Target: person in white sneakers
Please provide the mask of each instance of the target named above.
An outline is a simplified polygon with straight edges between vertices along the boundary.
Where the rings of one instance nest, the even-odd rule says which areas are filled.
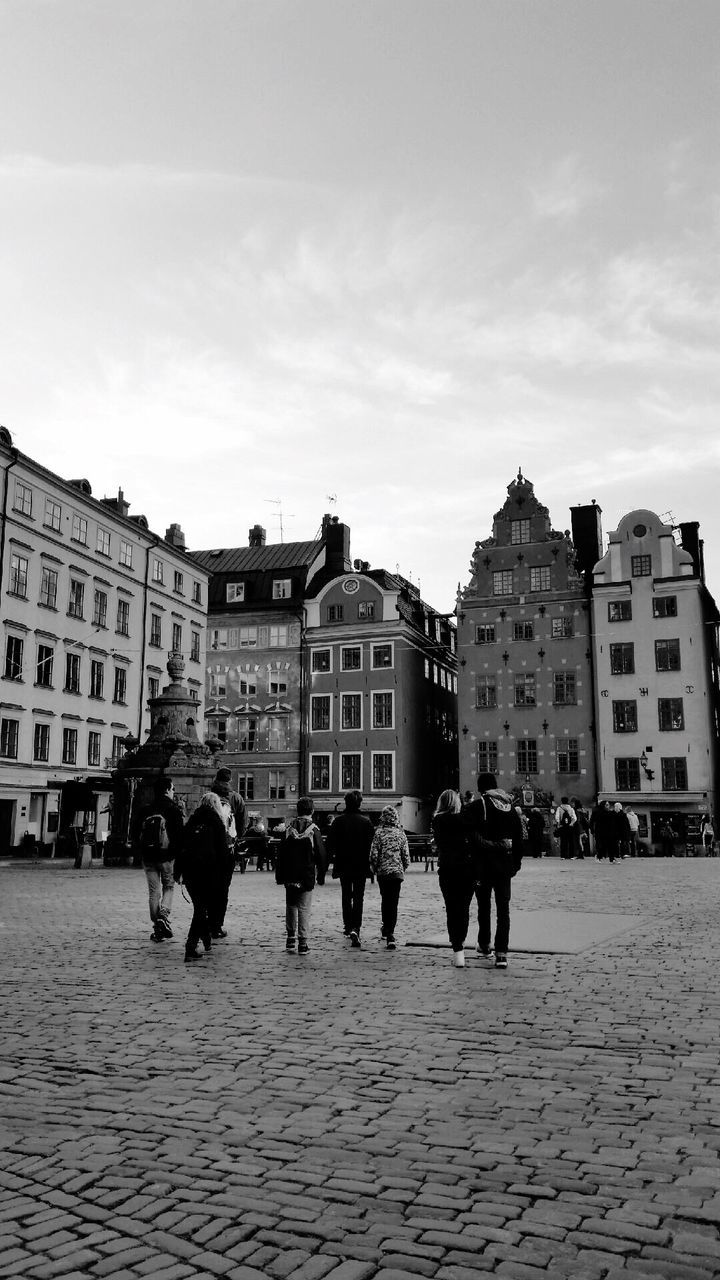
[[[438,878],[445,905],[448,936],[452,950],[452,962],[455,967],[465,967],[465,942],[469,926],[469,912],[474,893],[474,882],[468,849],[461,802],[458,792],[446,789],[439,796],[432,822],[432,831],[438,854]]]

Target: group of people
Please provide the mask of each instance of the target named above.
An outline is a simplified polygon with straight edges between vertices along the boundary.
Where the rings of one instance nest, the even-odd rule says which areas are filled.
[[[625,857],[637,857],[638,851],[639,819],[630,805],[623,806],[619,801],[612,804],[608,801],[601,801],[592,813],[587,810],[574,799],[563,796],[553,815],[555,833],[559,844],[561,860],[581,860],[592,855],[593,842],[597,861],[607,860],[613,863]]]

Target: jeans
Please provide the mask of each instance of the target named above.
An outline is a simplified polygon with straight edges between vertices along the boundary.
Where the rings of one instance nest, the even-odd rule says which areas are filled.
[[[229,892],[234,870],[234,855],[229,851],[227,855],[222,861],[214,878],[214,884],[208,909],[212,933],[218,933],[222,930],[228,905]]]
[[[173,896],[174,880],[173,873],[174,859],[160,863],[146,864],[144,868],[148,886],[150,917],[153,925],[159,916],[169,922]]]
[[[491,901],[494,893],[497,920],[494,944],[496,953],[504,954],[508,951],[510,924],[511,876],[496,875],[491,879],[477,883],[475,887],[475,894],[478,906],[478,947],[484,951],[489,950],[491,941]]]
[[[308,938],[312,897],[312,890],[304,890],[290,886],[286,886],[286,929],[288,941],[297,939],[301,942],[306,942]]]
[[[186,953],[195,951],[198,942],[202,940],[206,951],[211,945],[211,933],[209,915],[209,904],[211,900],[211,889],[208,881],[186,882],[186,887],[191,898],[193,906],[193,915],[186,941]]]
[[[366,879],[364,874],[356,877],[340,876],[342,909],[344,930],[346,934],[354,931],[359,934],[362,926],[364,898]]]
[[[453,952],[463,950],[469,926],[469,913],[474,890],[473,882],[470,876],[446,871],[441,865],[439,872],[439,883],[445,904],[448,935]]]
[[[399,899],[402,883],[400,879],[378,876],[378,883],[381,899],[382,931],[384,937],[388,940],[393,940],[397,921]]]

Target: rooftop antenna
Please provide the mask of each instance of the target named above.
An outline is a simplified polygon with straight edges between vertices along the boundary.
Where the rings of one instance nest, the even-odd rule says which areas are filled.
[[[280,542],[282,544],[284,540],[283,513],[282,508],[282,499],[265,499],[264,502],[277,506],[278,510],[277,514],[279,522]],[[294,515],[289,514],[284,517],[290,519],[294,518]]]
[[[333,505],[337,504],[337,494],[326,494],[326,499],[329,504]]]

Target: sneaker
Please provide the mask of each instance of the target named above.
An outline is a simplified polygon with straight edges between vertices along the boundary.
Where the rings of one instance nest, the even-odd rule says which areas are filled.
[[[495,959],[495,967],[501,969],[507,969],[508,963],[507,955],[503,953],[498,952]]]
[[[381,936],[380,934],[381,939],[386,939],[387,935],[385,925],[381,926]]]
[[[349,937],[350,935],[351,946],[354,948],[360,948],[361,944],[358,932],[356,931],[351,931]]]
[[[184,962],[186,963],[199,960],[202,958],[202,954],[196,950],[190,950],[186,949],[184,958]]]
[[[397,946],[396,941],[392,935],[388,937],[387,936],[386,947],[389,950],[395,950]]]
[[[221,929],[212,932],[211,937],[216,940],[224,939],[228,936],[227,931],[221,928]]]
[[[493,962],[495,959],[495,953],[492,948],[484,949],[478,946],[475,953],[478,959],[482,959],[489,962]]]
[[[298,953],[300,955],[309,953],[309,946],[306,940],[301,940],[298,945]]]
[[[173,933],[168,920],[166,917],[160,915],[156,918],[155,925],[155,931],[157,932],[163,937],[168,939],[173,937]]]
[[[454,967],[465,967],[465,957],[464,950],[454,951],[452,955],[452,963]]]
[[[296,947],[296,939],[292,937],[288,937],[286,941],[285,948],[287,952],[291,953],[295,953]]]

